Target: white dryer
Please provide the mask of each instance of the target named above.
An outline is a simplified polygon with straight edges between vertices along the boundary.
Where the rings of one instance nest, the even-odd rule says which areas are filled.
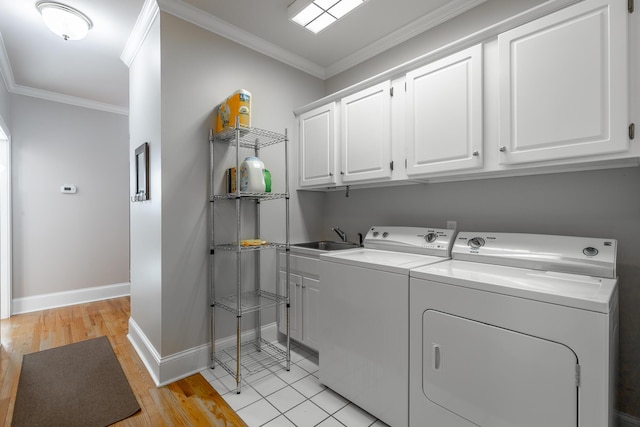
[[[410,290],[410,426],[461,427],[481,426],[486,427],[614,427],[614,385],[617,354],[618,298],[616,271],[616,240],[521,234],[460,232],[456,238],[451,260],[411,271]]]
[[[363,248],[329,253],[320,256],[319,351],[319,378],[321,382],[388,424],[395,427],[408,426],[409,274],[411,268],[448,260],[455,231],[416,227],[375,226],[370,229],[365,239]]]

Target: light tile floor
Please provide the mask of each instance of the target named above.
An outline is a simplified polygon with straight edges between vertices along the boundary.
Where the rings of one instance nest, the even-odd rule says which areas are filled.
[[[384,423],[320,383],[318,377],[318,356],[292,342],[291,347],[291,370],[287,371],[280,367],[271,368],[250,375],[244,379],[240,395],[236,393],[235,378],[228,374],[223,368],[207,369],[201,372],[207,380],[250,427],[310,427],[314,426],[325,427],[388,427]]]

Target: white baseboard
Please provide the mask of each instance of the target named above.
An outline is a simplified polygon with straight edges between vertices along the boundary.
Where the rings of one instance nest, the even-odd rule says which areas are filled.
[[[640,419],[634,417],[622,412],[618,412],[618,427],[640,427]]]
[[[167,356],[161,357],[157,351],[134,320],[130,317],[128,338],[141,358],[156,385],[160,387],[201,371],[209,366],[210,360],[210,344],[208,343]],[[277,324],[275,323],[263,326],[261,332],[264,339],[271,342],[277,340]],[[222,349],[235,345],[236,341],[235,335],[215,341],[216,349]],[[255,331],[248,331],[242,334],[242,340],[250,339],[255,336]]]
[[[130,295],[130,283],[115,284],[82,289],[44,294],[33,296],[13,299],[11,314],[19,314],[84,303],[108,299]]]

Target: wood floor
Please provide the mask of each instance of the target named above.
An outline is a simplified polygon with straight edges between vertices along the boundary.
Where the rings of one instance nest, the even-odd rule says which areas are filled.
[[[0,374],[2,378],[0,389],[0,425],[10,427],[23,354],[34,352],[101,336],[107,336],[142,409],[139,413],[113,426],[168,426],[247,426],[201,375],[197,374],[163,387],[157,388],[137,354],[126,337],[130,312],[129,298],[125,297],[14,316],[1,322]]]

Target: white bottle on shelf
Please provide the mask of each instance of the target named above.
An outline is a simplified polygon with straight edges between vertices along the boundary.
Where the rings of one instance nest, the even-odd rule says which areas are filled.
[[[256,157],[246,157],[241,165],[240,191],[247,192],[265,192],[264,165],[262,161]]]

